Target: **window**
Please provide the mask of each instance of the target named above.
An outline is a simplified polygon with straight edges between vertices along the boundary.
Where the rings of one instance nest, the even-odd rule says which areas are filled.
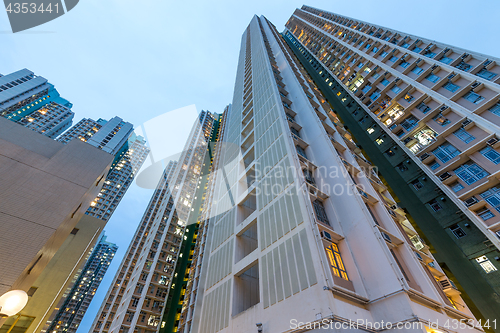
[[[498,270],[486,256],[482,256],[477,258],[476,257],[476,262],[478,262],[481,267],[487,274]]]
[[[380,145],[385,141],[383,139],[379,138],[378,138],[375,140],[378,145]]]
[[[405,61],[402,61],[400,64],[401,67],[406,68],[410,65],[410,63]]]
[[[381,96],[380,92],[381,91],[377,89],[375,92],[374,91],[370,97],[370,99],[375,100]]]
[[[414,53],[415,52],[418,53],[422,51],[422,49],[416,46],[413,48]]]
[[[402,130],[401,130],[396,133],[395,134],[396,136],[401,137],[406,133]]]
[[[386,154],[389,156],[394,156],[395,154],[394,150],[390,149],[387,151],[386,150]]]
[[[434,162],[434,163],[430,165],[431,170],[434,170],[440,167],[440,164],[438,162]]]
[[[484,200],[497,211],[500,212],[500,187],[494,187],[480,194],[481,198]]]
[[[416,107],[425,114],[426,113],[432,109],[428,106],[423,102],[421,103]]]
[[[408,131],[413,128],[418,124],[418,119],[412,115],[411,115],[405,119],[405,120],[401,122],[401,126]]]
[[[424,71],[421,67],[417,66],[415,66],[411,71],[416,74],[418,75],[422,73]]]
[[[457,181],[456,181],[451,184],[450,183],[450,187],[455,193],[458,192],[464,188],[464,186],[460,183]]]
[[[384,51],[381,53],[382,58],[383,57],[384,57],[388,55],[388,53]]]
[[[330,225],[325,209],[323,203],[319,200],[317,199],[313,201],[313,206],[315,213],[317,220],[324,223],[328,225]]]
[[[389,80],[385,79],[384,79],[380,82],[385,86],[387,86],[389,84]]]
[[[397,94],[397,93],[401,92],[402,89],[395,85],[395,86],[392,87],[391,90],[392,91]]]
[[[489,71],[485,68],[484,68],[480,70],[476,75],[487,80],[491,80],[498,75],[494,73]]]
[[[404,48],[407,48],[411,45],[409,43],[405,43],[401,46]]]
[[[450,227],[450,231],[454,234],[456,238],[461,238],[466,236],[466,234],[462,228],[458,225],[454,225]]]
[[[459,69],[467,72],[468,71],[469,71],[472,66],[466,63],[462,60],[460,63],[455,66],[455,67]]]
[[[445,126],[449,124],[450,122],[447,118],[440,113],[432,119],[442,126]]]
[[[456,156],[460,154],[460,151],[457,149],[452,145],[448,143],[444,143],[436,148],[437,149],[433,150],[433,154],[443,163],[447,162]]]
[[[408,94],[407,93],[404,97],[405,101],[409,103],[413,101],[415,99],[412,95]]]
[[[411,183],[415,189],[416,190],[418,191],[419,190],[423,188],[423,184],[418,179],[411,182]]]
[[[437,202],[438,201],[434,199],[429,202],[429,206],[436,212],[441,210],[442,208],[442,206]]]
[[[470,143],[471,141],[475,140],[475,137],[468,133],[464,128],[461,128],[452,133],[461,140],[466,143]]]
[[[475,163],[469,162],[460,166],[456,169],[454,171],[456,175],[468,185],[470,185],[483,178],[490,174]]]
[[[396,56],[392,56],[390,59],[391,62],[395,63],[398,59]]]
[[[454,84],[450,82],[448,82],[444,84],[443,87],[444,88],[447,90],[451,92],[455,92],[460,88],[459,86]]]
[[[402,163],[401,163],[396,167],[402,172],[407,171],[408,169],[408,168],[404,162]]]
[[[427,57],[432,58],[437,54],[433,52],[427,52],[423,54],[423,55]]]
[[[469,91],[468,93],[463,96],[463,98],[475,104],[479,104],[483,99],[484,101],[484,97],[472,91]]]
[[[329,261],[332,270],[335,276],[340,277],[346,280],[349,280],[341,255],[338,248],[337,244],[333,243],[330,246],[325,248]]]
[[[425,78],[428,80],[434,83],[435,83],[440,80],[440,77],[436,75],[431,73],[432,74],[430,74]]]
[[[373,50],[374,53],[378,52],[379,48],[378,47],[374,47]]]
[[[301,147],[297,145],[296,148],[298,154],[307,159],[307,156],[304,149]]]
[[[494,106],[487,110],[498,116],[500,116],[500,103],[496,103]]]
[[[480,152],[482,155],[495,164],[499,164],[500,162],[500,153],[499,153],[491,147],[488,146],[488,147],[483,148]]]
[[[367,131],[370,135],[371,134],[374,132],[374,129],[372,128],[368,128]]]
[[[370,85],[366,85],[362,90],[362,92],[366,94],[367,93],[371,90],[372,87]]]
[[[450,64],[453,60],[454,59],[444,56],[438,61],[445,63],[446,64]]]

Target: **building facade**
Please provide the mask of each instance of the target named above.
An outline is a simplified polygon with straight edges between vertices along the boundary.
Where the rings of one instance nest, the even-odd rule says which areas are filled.
[[[473,52],[307,6],[303,6],[294,13],[287,23],[284,36],[303,66],[372,162],[377,165],[384,179],[434,250],[437,259],[464,293],[464,298],[478,318],[494,320],[500,312],[500,215],[497,202],[499,142],[497,137],[500,133],[500,59]]]
[[[25,327],[29,327],[35,319],[27,310],[35,296],[42,293],[35,281],[46,272],[51,260],[74,230],[79,221],[84,215],[86,208],[99,192],[112,161],[112,156],[89,145],[77,141],[64,145],[0,117],[0,151],[2,174],[0,186],[4,191],[0,205],[0,249],[2,253],[0,260],[0,296],[10,290],[25,290],[30,297],[28,304],[17,317],[0,318],[0,329],[20,331]]]
[[[190,134],[184,150],[178,162],[168,164],[160,180],[103,303],[92,326],[91,332],[154,332],[159,329],[162,316],[175,273],[176,262],[185,255],[181,251],[182,242],[192,235],[197,223],[191,223],[190,215],[196,216],[198,213],[195,209],[198,198],[195,194],[199,186],[200,178],[208,148],[208,144],[214,127],[218,122],[218,116],[207,111],[202,111]]]
[[[59,308],[59,312],[54,312],[49,325],[46,331],[51,332],[62,332],[75,333],[85,314],[118,248],[116,244],[112,243],[106,241],[106,237],[103,232],[94,248],[88,253],[88,257],[85,265],[78,276],[72,281],[73,287],[69,289],[60,302]]]
[[[55,138],[65,130],[71,126],[74,114],[71,110],[72,104],[65,99],[61,98],[57,90],[44,78],[36,75],[27,69],[24,69],[4,76],[0,74],[0,115],[51,138]]]
[[[255,16],[243,34],[233,99],[230,112],[223,126],[223,136],[218,145],[228,145],[214,158],[218,166],[211,176],[206,198],[207,238],[198,236],[203,260],[190,272],[192,288],[174,332],[297,332],[342,331],[373,332],[383,322],[401,326],[403,332],[442,332],[448,320],[462,320],[470,324],[475,323],[474,317],[455,288],[436,261],[371,165],[365,158],[311,79],[307,77],[285,40],[266,18]],[[480,329],[468,326],[455,330],[461,332]]]

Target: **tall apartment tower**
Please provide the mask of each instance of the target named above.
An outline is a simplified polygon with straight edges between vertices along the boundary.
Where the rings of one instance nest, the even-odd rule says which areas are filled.
[[[72,104],[61,97],[53,85],[49,83],[44,77],[36,76],[32,71],[25,69],[6,75],[0,75],[0,116],[7,118],[46,136],[54,138],[71,126],[74,114],[71,110]]]
[[[59,311],[53,313],[53,317],[50,325],[47,329],[48,332],[57,333],[75,333],[97,290],[118,248],[117,244],[111,243],[106,241],[106,237],[103,233],[92,251],[89,253],[87,261],[81,272],[73,282],[73,287],[65,294],[60,302]]]
[[[83,141],[115,156],[111,169],[106,178],[105,183],[100,193],[91,204],[86,213],[86,214],[103,220],[108,221],[129,187],[140,168],[149,154],[149,150],[143,137],[135,135],[132,124],[124,121],[119,117],[114,117],[108,121],[103,119],[96,121],[87,118],[80,121],[57,139],[59,142],[67,143],[75,139]]]
[[[411,216],[413,221],[433,249],[437,260],[457,284],[469,306],[478,318],[494,320],[500,312],[500,189],[499,185],[500,161],[500,59],[310,7],[304,6],[292,15],[283,34],[304,68],[347,127],[368,158],[376,165],[398,202]]]
[[[300,72],[298,63],[275,27],[263,17],[255,16],[243,34],[232,106],[224,125],[224,134],[217,146],[226,145],[215,159],[219,165],[212,176],[208,191],[207,238],[199,237],[204,243],[201,267],[190,282],[195,285],[186,305],[185,317],[178,321],[183,332],[204,333],[227,332],[317,332],[321,331],[338,332],[348,331],[350,321],[358,323],[352,331],[371,332],[384,322],[402,326],[404,332],[444,331],[446,320],[460,319],[474,323],[474,317],[425,245],[420,240],[412,241],[417,235],[402,210],[395,207],[395,201],[337,119],[329,116],[330,108],[311,80]],[[482,331],[469,326],[455,329],[459,332]]]
[[[162,315],[172,282],[176,262],[185,254],[180,252],[183,240],[192,236],[192,232],[196,227],[196,219],[193,224],[190,215],[198,216],[197,206],[202,196],[196,196],[205,159],[209,147],[208,143],[216,126],[218,126],[218,116],[207,111],[202,111],[192,129],[184,149],[178,162],[168,164],[160,180],[110,288],[94,321],[91,332],[154,332],[159,329]]]

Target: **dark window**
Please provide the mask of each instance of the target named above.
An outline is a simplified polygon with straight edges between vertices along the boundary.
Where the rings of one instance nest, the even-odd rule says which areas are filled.
[[[318,220],[328,225],[330,225],[325,209],[322,202],[317,199],[313,201],[313,205],[316,217]]]
[[[418,179],[411,182],[411,183],[415,189],[416,190],[418,191],[419,190],[424,187],[423,186],[423,185]]]
[[[78,228],[73,228],[73,231],[72,229],[71,234],[76,235],[79,230]]]
[[[454,225],[450,227],[451,232],[455,235],[456,238],[461,238],[465,236],[466,236],[466,234],[463,229],[459,226],[458,225]]]
[[[437,200],[433,199],[435,200],[433,200],[429,202],[429,206],[436,212],[441,210],[442,208],[442,207],[437,201]]]
[[[403,172],[409,169],[408,168],[404,163],[403,163],[401,163],[397,166],[399,170]]]

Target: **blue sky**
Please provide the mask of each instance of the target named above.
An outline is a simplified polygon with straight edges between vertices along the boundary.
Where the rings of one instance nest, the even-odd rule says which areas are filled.
[[[79,4],[69,13],[53,21],[22,33],[11,34],[6,12],[0,12],[0,73],[5,74],[23,68],[27,68],[48,79],[64,97],[74,104],[75,122],[84,117],[97,118],[110,118],[117,115],[137,126],[156,116],[194,103],[198,110],[202,109],[219,112],[231,101],[241,35],[254,14],[264,15],[281,30],[293,11],[305,3],[294,0],[217,1],[121,0],[80,0]],[[477,0],[473,2],[461,0],[422,0],[415,2],[359,0],[355,1],[329,1],[311,0],[305,4],[482,53],[500,57],[498,17],[500,0]],[[120,248],[78,332],[83,333],[88,331],[151,195],[152,190],[141,189],[134,184],[124,198],[106,228],[109,241],[117,243]]]

